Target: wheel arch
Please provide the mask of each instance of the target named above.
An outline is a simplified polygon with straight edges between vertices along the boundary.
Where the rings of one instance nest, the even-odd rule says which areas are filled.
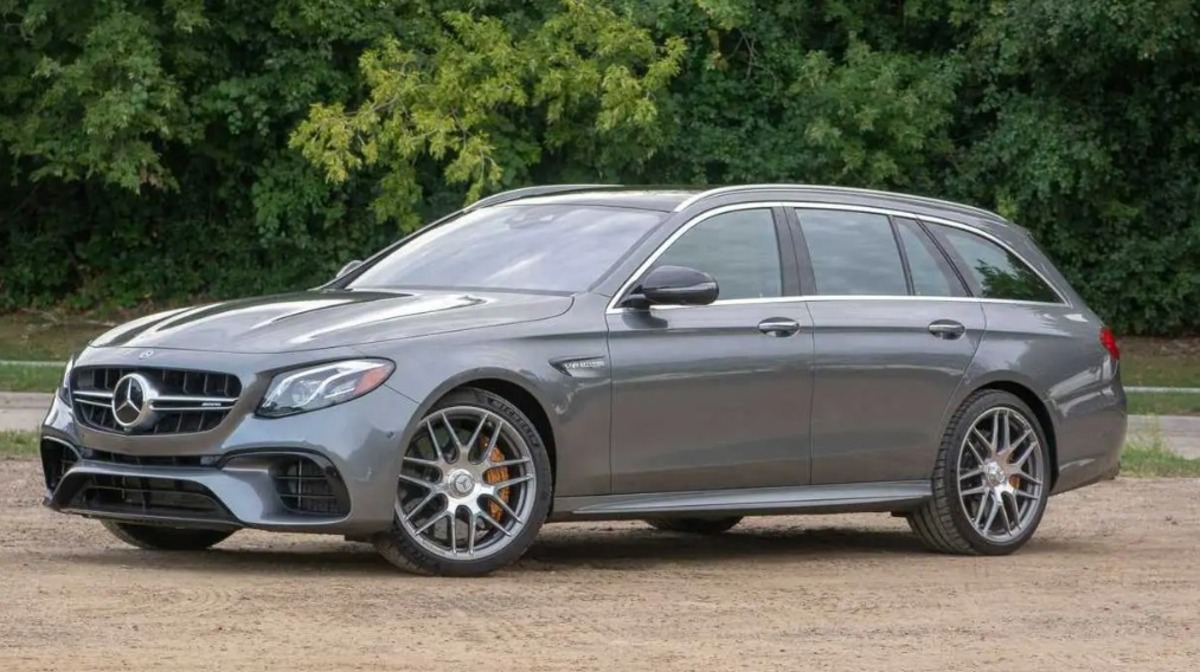
[[[494,393],[517,407],[533,424],[545,444],[551,465],[551,473],[557,476],[557,454],[553,424],[541,401],[529,390],[520,384],[505,379],[495,378],[480,378],[470,380],[455,388],[474,387]]]
[[[445,381],[431,392],[419,407],[416,418],[424,417],[441,399],[458,390],[472,387],[485,390],[501,397],[515,406],[531,421],[545,444],[550,461],[553,484],[558,481],[558,464],[556,438],[557,428],[555,416],[546,409],[551,408],[543,397],[538,394],[536,385],[513,372],[501,369],[478,369],[462,373]]]

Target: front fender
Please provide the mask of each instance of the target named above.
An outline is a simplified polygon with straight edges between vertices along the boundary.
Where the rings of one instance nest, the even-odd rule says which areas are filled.
[[[386,386],[416,402],[418,409],[404,439],[410,439],[423,417],[450,391],[480,380],[498,380],[519,387],[535,399],[548,420],[556,455],[555,493],[557,497],[608,494],[611,490],[609,455],[611,400],[608,373],[574,377],[554,367],[551,362],[564,358],[607,358],[606,334],[601,320],[600,328],[572,328],[570,324],[549,330],[543,322],[536,327],[520,325],[361,347],[363,354],[389,358],[397,365]]]
[[[487,380],[499,380],[519,387],[535,399],[548,419],[553,433],[558,436],[560,419],[554,411],[555,406],[547,396],[547,390],[553,390],[553,382],[544,379],[539,380],[525,372],[517,372],[495,366],[477,366],[453,374],[432,387],[425,385],[406,385],[404,381],[392,377],[395,382],[389,381],[388,386],[412,400],[418,404],[418,419],[424,417],[438,401],[455,389],[469,385],[473,382]]]

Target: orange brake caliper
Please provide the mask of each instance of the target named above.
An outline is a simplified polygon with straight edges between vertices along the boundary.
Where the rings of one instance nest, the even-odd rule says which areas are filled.
[[[487,471],[484,476],[485,481],[489,484],[494,484],[508,480],[509,476],[509,471],[508,467],[498,467]],[[493,501],[488,503],[489,512],[493,519],[497,521],[501,521],[503,510],[500,505]],[[503,461],[504,457],[498,447],[492,450],[489,459],[495,462]],[[499,492],[499,497],[505,504],[509,503],[510,490],[506,488]],[[486,442],[483,447],[486,449]],[[483,436],[480,441],[484,441]]]

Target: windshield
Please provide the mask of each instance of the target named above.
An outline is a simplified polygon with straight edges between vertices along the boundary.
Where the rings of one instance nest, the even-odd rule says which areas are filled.
[[[666,217],[665,213],[612,207],[569,205],[516,205],[488,207],[472,212],[418,235],[375,263],[346,286],[352,289],[413,287],[577,292],[589,288],[644,236]]]

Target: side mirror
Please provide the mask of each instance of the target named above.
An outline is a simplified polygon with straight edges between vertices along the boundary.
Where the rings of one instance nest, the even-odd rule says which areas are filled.
[[[654,269],[643,278],[641,285],[641,295],[648,304],[683,305],[697,306],[710,304],[719,298],[718,282],[711,275],[692,268],[677,266],[661,266]]]
[[[339,271],[335,277],[335,279],[339,278],[356,269],[363,264],[363,260],[352,260],[343,266]]]

